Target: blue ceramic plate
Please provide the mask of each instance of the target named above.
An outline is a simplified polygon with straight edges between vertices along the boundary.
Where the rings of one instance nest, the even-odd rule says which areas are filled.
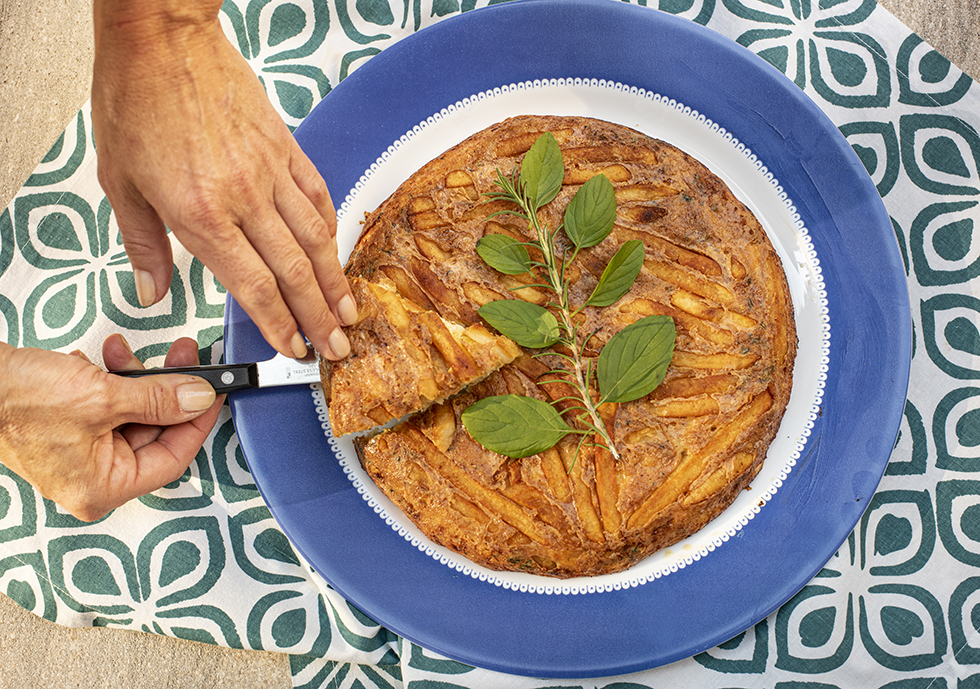
[[[889,220],[873,184],[846,141],[816,105],[778,71],[738,45],[694,23],[652,10],[604,0],[526,0],[467,13],[419,32],[371,59],[332,91],[297,130],[297,139],[322,173],[341,208],[341,251],[356,239],[356,213],[383,199],[397,181],[468,133],[527,108],[614,119],[685,148],[711,166],[762,219],[795,282],[820,284],[812,295],[805,286],[793,294],[804,355],[797,363],[802,415],[787,412],[790,448],[799,440],[794,458],[769,456],[763,504],[713,542],[709,533],[704,557],[686,558],[660,572],[590,589],[581,582],[564,593],[561,584],[520,586],[440,561],[424,543],[411,542],[383,518],[386,507],[366,498],[350,457],[326,435],[309,389],[286,388],[237,394],[231,402],[236,428],[253,477],[281,527],[301,553],[334,588],[381,624],[424,647],[463,662],[498,671],[542,677],[579,678],[623,674],[673,662],[715,646],[757,623],[796,593],[821,569],[856,525],[887,464],[903,414],[911,350],[911,324],[903,267]],[[226,359],[233,362],[262,359],[273,353],[238,304],[230,298],[226,312]],[[819,344],[821,323],[828,323],[825,346],[808,354],[813,326]],[[742,157],[750,163],[749,175],[739,173]]]

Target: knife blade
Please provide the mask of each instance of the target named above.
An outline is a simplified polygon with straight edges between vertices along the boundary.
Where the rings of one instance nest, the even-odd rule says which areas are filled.
[[[266,361],[235,364],[203,365],[119,371],[111,372],[126,377],[141,377],[153,375],[182,373],[202,377],[210,383],[218,395],[251,388],[266,388],[276,386],[316,383],[321,381],[317,354],[311,348],[305,358],[297,360],[280,354]]]

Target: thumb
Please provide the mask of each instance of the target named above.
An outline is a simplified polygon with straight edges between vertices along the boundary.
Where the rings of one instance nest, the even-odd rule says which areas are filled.
[[[138,300],[141,306],[146,307],[156,303],[166,294],[169,288],[173,270],[173,255],[165,224],[152,206],[141,195],[136,198],[128,198],[114,208],[120,232],[126,252],[131,262]]]
[[[185,374],[161,374],[130,378],[107,374],[110,378],[109,389],[110,405],[113,409],[112,427],[130,423],[158,426],[173,426],[196,418],[212,407],[216,400],[216,394],[212,386],[202,378]]]

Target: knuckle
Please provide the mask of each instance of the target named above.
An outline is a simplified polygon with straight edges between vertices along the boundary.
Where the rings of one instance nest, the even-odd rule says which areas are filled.
[[[342,291],[346,293],[348,286],[347,279],[343,271],[338,265],[327,270],[320,280],[324,290],[329,293],[335,294]]]
[[[207,191],[200,190],[195,193],[187,195],[183,201],[183,206],[178,213],[182,224],[210,234],[220,234],[225,214],[222,207],[213,194]]]
[[[326,185],[318,177],[313,183],[309,185],[305,192],[312,203],[319,208],[326,207],[332,205],[332,200]]]
[[[267,268],[249,276],[248,280],[244,282],[241,290],[242,298],[256,308],[262,310],[270,308],[280,299],[279,285],[277,279]]]
[[[143,403],[145,412],[148,418],[165,418],[175,406],[174,392],[171,387],[161,384],[152,384],[147,387]]]
[[[86,406],[89,412],[89,418],[96,419],[113,420],[116,416],[118,405],[112,393],[107,374],[106,376],[99,376],[93,381],[86,381],[85,385],[89,394],[88,404]]]
[[[285,288],[291,291],[303,291],[309,287],[314,281],[315,277],[311,261],[306,254],[299,252],[295,252],[286,257],[282,265],[282,274],[280,278]]]

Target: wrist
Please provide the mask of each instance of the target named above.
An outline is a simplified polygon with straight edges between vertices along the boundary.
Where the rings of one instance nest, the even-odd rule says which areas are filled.
[[[127,41],[144,41],[171,36],[175,33],[202,28],[216,23],[223,0],[94,0],[93,15],[97,46],[109,38]]]

